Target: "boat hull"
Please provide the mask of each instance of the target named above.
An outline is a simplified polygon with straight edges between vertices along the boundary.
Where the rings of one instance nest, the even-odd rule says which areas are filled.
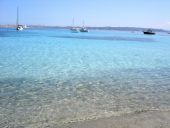
[[[88,32],[88,29],[84,28],[82,28],[81,27],[80,32]]]
[[[80,32],[88,32],[88,30],[80,30]]]
[[[78,33],[79,31],[79,29],[77,28],[71,28],[71,32],[74,33]]]
[[[16,30],[18,31],[22,31],[24,29],[21,27],[17,27]]]
[[[151,35],[155,35],[155,33],[153,32],[143,32],[144,34]]]

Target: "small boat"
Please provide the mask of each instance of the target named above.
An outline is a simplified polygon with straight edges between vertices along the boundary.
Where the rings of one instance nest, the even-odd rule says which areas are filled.
[[[150,29],[147,30],[142,33],[150,35],[154,35],[157,34]]]
[[[18,31],[22,31],[24,29],[23,25],[19,25],[19,7],[17,7],[17,17],[16,30]]]
[[[23,28],[25,29],[30,28],[26,25],[24,25]]]
[[[74,22],[75,22],[73,17],[72,25],[71,29],[70,29],[72,33],[78,33],[79,32],[79,28],[75,27]]]
[[[85,27],[84,22],[83,20],[83,25],[80,29],[80,32],[88,32],[88,29]]]
[[[25,28],[21,25],[17,25],[17,26],[16,30],[21,31]]]
[[[80,32],[88,32],[88,29],[84,27],[83,26],[80,30]]]

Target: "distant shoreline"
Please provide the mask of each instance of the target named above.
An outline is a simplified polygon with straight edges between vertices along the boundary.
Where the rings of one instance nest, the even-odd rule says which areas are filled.
[[[97,30],[109,30],[124,31],[143,31],[149,28],[134,27],[111,27],[107,26],[109,27],[87,27],[88,29]],[[65,27],[61,26],[52,26],[38,25],[28,25],[28,27],[33,28],[59,28],[68,29],[72,27],[70,26],[63,26]],[[153,31],[158,32],[170,32],[170,30],[160,29],[155,28],[151,28]],[[17,26],[15,25],[0,25],[0,28],[14,28]],[[82,26],[77,26],[80,27]]]

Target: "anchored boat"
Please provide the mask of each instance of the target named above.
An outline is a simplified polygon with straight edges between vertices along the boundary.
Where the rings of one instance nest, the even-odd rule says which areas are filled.
[[[18,31],[22,31],[24,29],[23,25],[19,25],[19,7],[17,7],[17,18],[16,27],[17,25],[16,30]]]
[[[88,32],[88,29],[83,27],[80,29],[80,32]]]
[[[72,25],[71,29],[70,29],[72,33],[78,33],[79,32],[79,28],[75,27],[74,22],[75,22],[73,17]]]
[[[85,27],[84,22],[83,20],[83,25],[80,29],[80,32],[88,32],[88,29]]]
[[[150,35],[154,35],[157,34],[150,29],[147,30],[142,33]]]

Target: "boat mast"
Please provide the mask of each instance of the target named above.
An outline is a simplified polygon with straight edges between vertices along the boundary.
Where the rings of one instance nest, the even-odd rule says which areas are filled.
[[[85,27],[85,23],[83,19],[83,29]]]
[[[19,23],[19,7],[17,7],[17,19],[16,24],[18,27]]]
[[[74,27],[75,21],[73,16],[72,23],[72,27]]]

